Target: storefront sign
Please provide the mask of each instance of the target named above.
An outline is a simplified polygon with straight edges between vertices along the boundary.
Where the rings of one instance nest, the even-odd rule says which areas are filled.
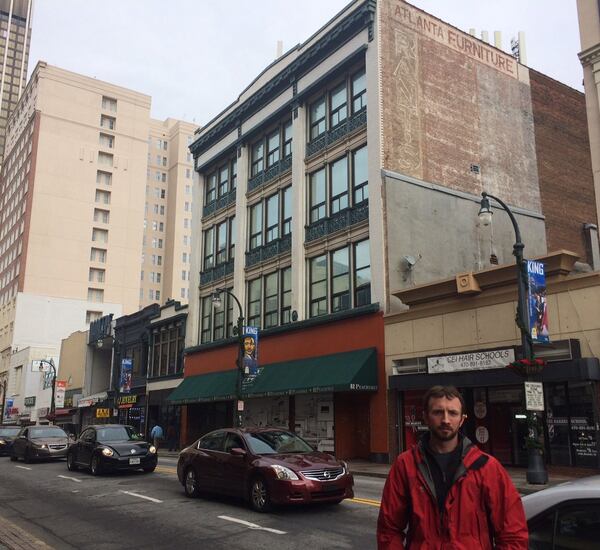
[[[117,399],[117,404],[118,408],[130,408],[137,403],[137,398],[139,397],[135,394],[131,395],[119,396]]]
[[[528,325],[533,343],[549,343],[548,317],[547,306],[545,271],[544,264],[541,262],[526,260],[527,272],[528,290],[527,294],[528,312]]]
[[[120,380],[119,391],[122,393],[129,393],[131,389],[132,375],[132,359],[123,359],[121,362]]]
[[[55,407],[60,408],[64,407],[65,395],[67,382],[65,381],[57,380],[55,388]]]
[[[500,350],[494,350],[451,355],[431,357],[427,358],[428,370],[429,374],[475,370],[503,368],[515,360],[513,349],[502,349]]]
[[[100,408],[96,409],[96,417],[99,418],[109,418],[110,416],[110,409],[108,408]]]
[[[31,407],[35,406],[36,398],[36,396],[30,396],[24,398],[24,406],[27,407]]]
[[[532,411],[544,411],[544,405],[543,384],[540,382],[524,382],[525,390],[526,409]]]

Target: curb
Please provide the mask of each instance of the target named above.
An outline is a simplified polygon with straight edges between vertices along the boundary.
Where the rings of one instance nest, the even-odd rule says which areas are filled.
[[[53,548],[11,522],[0,516],[0,549],[17,550],[29,550],[33,549],[48,550],[53,550]]]

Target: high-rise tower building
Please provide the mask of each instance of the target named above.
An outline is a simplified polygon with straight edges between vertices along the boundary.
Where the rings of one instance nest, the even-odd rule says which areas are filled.
[[[5,142],[5,135],[8,118],[16,105],[25,87],[27,75],[31,30],[32,8],[33,0],[0,0],[0,95],[1,99],[0,122],[0,165],[3,161]]]

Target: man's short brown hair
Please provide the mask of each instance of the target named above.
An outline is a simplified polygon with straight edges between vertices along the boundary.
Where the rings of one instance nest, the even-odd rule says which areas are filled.
[[[423,408],[424,412],[428,412],[429,407],[429,403],[432,398],[440,398],[444,397],[450,399],[459,398],[461,405],[461,413],[465,415],[466,405],[463,396],[456,387],[452,386],[435,385],[426,392],[423,398]]]

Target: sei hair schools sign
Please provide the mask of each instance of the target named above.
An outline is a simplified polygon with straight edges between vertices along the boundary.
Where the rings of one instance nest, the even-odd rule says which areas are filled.
[[[441,356],[429,357],[427,360],[429,374],[476,370],[503,368],[515,360],[514,349],[509,349],[493,350]]]

